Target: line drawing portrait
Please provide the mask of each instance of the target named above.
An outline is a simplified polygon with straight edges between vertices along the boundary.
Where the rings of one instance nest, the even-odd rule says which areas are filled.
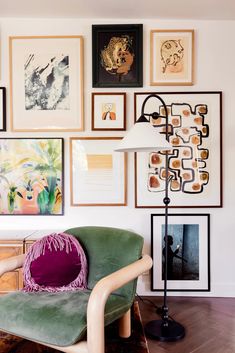
[[[162,73],[179,73],[183,71],[184,69],[184,60],[183,62],[184,54],[184,48],[181,40],[180,39],[178,40],[168,40],[164,41],[161,45],[160,52],[162,63]]]
[[[102,120],[116,120],[116,107],[115,103],[106,103],[102,104]]]

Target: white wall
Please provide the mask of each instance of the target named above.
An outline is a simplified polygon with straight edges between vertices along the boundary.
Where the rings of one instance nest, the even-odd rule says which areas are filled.
[[[235,296],[235,279],[234,262],[235,240],[235,216],[234,212],[235,188],[234,182],[235,164],[235,140],[234,136],[235,126],[234,104],[235,100],[235,67],[234,63],[235,49],[234,41],[235,21],[157,21],[137,19],[130,23],[144,23],[144,87],[137,89],[133,88],[111,89],[109,90],[127,92],[127,129],[131,126],[134,120],[133,109],[133,93],[137,91],[162,91],[161,87],[149,87],[149,29],[184,29],[195,29],[195,85],[190,87],[164,87],[164,91],[200,91],[223,90],[223,134],[224,140],[223,149],[223,173],[224,207],[216,209],[175,209],[174,213],[193,213],[202,212],[211,214],[211,293],[187,293],[182,295],[221,296]],[[91,24],[115,22],[101,19],[95,21],[76,19],[0,19],[1,43],[1,77],[0,86],[7,86],[7,97],[9,106],[9,90],[8,35],[83,35],[85,40],[84,62],[85,84],[84,90],[85,100],[85,131],[81,133],[1,133],[1,137],[40,137],[44,136],[65,137],[65,216],[0,216],[0,229],[65,229],[69,227],[84,225],[107,225],[135,230],[145,237],[145,250],[149,253],[150,245],[150,214],[162,211],[158,209],[134,209],[134,178],[133,157],[129,155],[128,182],[128,207],[70,207],[69,162],[69,136],[123,136],[123,133],[97,132],[91,132],[91,91],[107,91],[107,89],[92,89],[91,64],[92,59],[91,54]],[[138,285],[138,293],[148,295],[160,295],[149,290],[149,276],[143,276]],[[114,23],[125,23],[121,19]],[[9,107],[6,116],[9,120]],[[172,293],[177,296],[181,293]]]

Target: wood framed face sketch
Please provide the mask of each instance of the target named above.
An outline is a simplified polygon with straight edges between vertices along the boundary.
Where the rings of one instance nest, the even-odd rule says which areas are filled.
[[[210,214],[169,214],[168,221],[168,245],[167,268],[167,283],[168,291],[210,291]],[[153,262],[152,277],[152,291],[163,291],[164,287],[165,267],[165,214],[151,214],[151,242]]]
[[[126,130],[126,93],[113,93],[108,92],[104,93],[92,93],[92,130],[98,130],[102,131],[109,130]]]
[[[143,84],[143,24],[119,25],[92,25],[92,57],[93,87],[141,87]]]
[[[25,36],[23,37],[10,37],[9,41],[10,55],[10,93],[11,115],[11,131],[83,131],[83,36]]]
[[[150,37],[150,85],[193,85],[194,58],[194,30],[151,30]]]
[[[125,206],[127,198],[127,155],[124,153],[115,152],[114,150],[121,138],[117,137],[72,137],[70,140],[70,154],[71,168],[70,172],[71,180],[71,206]]]

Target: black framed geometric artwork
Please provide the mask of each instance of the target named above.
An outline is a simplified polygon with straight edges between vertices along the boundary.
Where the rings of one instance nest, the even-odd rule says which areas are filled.
[[[222,160],[223,156],[222,151],[222,92],[218,91],[201,91],[197,92],[156,92],[162,98],[166,104],[169,122],[169,141],[173,148],[169,153],[168,162],[169,196],[171,200],[169,208],[204,207],[222,207],[223,203]],[[147,153],[136,153],[135,160],[135,171],[136,175],[135,184],[135,204],[137,208],[144,208],[149,207],[160,208],[164,207],[162,201],[164,193],[166,173],[165,170],[165,156],[164,151],[154,150]],[[155,101],[147,103],[144,113],[159,112],[162,118],[155,119],[151,119],[151,123],[158,132],[164,134],[166,121],[164,110],[161,104],[156,106]],[[144,101],[149,94],[154,92],[139,92],[135,94],[135,115],[136,121],[141,114],[141,108]]]

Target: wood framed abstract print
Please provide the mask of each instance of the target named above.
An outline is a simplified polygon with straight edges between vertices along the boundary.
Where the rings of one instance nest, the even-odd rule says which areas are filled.
[[[0,87],[0,131],[6,131],[6,88],[4,87]]]
[[[167,291],[210,291],[210,214],[169,214],[168,232],[167,281]],[[152,291],[164,291],[165,247],[165,214],[151,214],[151,245],[153,262],[151,287]]]
[[[5,168],[1,168],[0,181],[0,215],[63,215],[63,138],[0,138],[0,158],[1,164]]]
[[[170,136],[168,141],[173,145],[173,150],[168,153],[168,168],[170,207],[222,207],[222,92],[184,92],[168,93],[157,93],[164,101],[166,105],[168,113],[169,131]],[[157,150],[150,153],[138,153],[135,157],[135,170],[136,174],[135,183],[135,201],[136,207],[164,207],[163,201],[165,185],[165,153]],[[156,100],[149,100],[145,108],[145,113],[159,112],[163,117],[151,121],[158,132],[164,133],[166,124],[165,111],[161,105],[156,105]],[[141,108],[144,100],[151,92],[146,93],[135,93],[135,112],[136,120],[141,114]]]
[[[72,137],[70,140],[70,154],[71,168],[70,172],[71,178],[71,206],[126,206],[127,190],[127,157],[125,153],[114,152],[114,148],[117,146],[118,142],[121,138],[117,137]]]
[[[143,24],[133,24],[129,25],[123,24],[119,25],[114,24],[110,25],[92,25],[92,60],[93,82],[93,87],[143,87]]]
[[[83,131],[83,36],[35,36],[25,37],[10,37],[9,41],[10,53],[10,93],[11,115],[11,127],[12,131]]]
[[[109,130],[126,130],[126,93],[92,93],[92,130],[98,130],[102,131]]]
[[[194,30],[151,30],[150,35],[150,85],[193,85],[194,46]]]

